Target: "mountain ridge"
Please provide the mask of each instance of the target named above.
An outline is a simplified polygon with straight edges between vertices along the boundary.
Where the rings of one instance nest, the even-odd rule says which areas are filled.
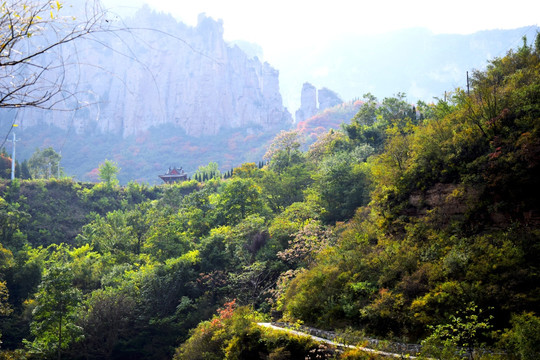
[[[77,133],[84,133],[93,127],[101,132],[119,134],[124,137],[139,133],[157,125],[171,123],[193,136],[215,135],[223,128],[260,126],[264,129],[288,126],[292,123],[292,115],[283,107],[279,87],[279,72],[256,57],[249,57],[237,46],[227,44],[223,38],[223,24],[204,15],[200,16],[197,26],[189,27],[163,14],[158,14],[143,8],[132,18],[126,20],[128,35],[118,39],[107,33],[98,39],[102,42],[98,45],[87,42],[79,44],[76,50],[79,57],[92,65],[78,69],[77,99],[79,103],[84,105],[81,110],[70,113],[51,113],[29,108],[21,110],[21,127],[31,127],[43,122],[56,125],[65,129],[72,125]],[[68,53],[74,49],[68,48],[63,51]]]

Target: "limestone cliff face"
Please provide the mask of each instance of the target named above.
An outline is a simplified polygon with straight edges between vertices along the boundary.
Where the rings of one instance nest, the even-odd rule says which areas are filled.
[[[162,124],[173,124],[183,129],[191,136],[214,135],[224,128],[252,127],[260,130],[288,127],[292,121],[291,115],[283,106],[279,86],[279,73],[267,63],[263,63],[256,57],[250,58],[236,46],[230,46],[223,40],[223,24],[203,15],[199,17],[197,27],[190,27],[178,22],[168,15],[158,14],[145,7],[126,24],[133,30],[112,34],[104,34],[100,40],[105,46],[94,43],[78,44],[77,57],[85,62],[77,68],[76,100],[81,109],[75,112],[61,113],[43,113],[36,110],[26,109],[20,118],[24,119],[21,125],[29,126],[44,122],[52,123],[63,128],[71,128],[80,133],[90,130],[117,133],[126,136],[132,135]]]
[[[301,122],[310,118],[322,111],[326,109],[337,105],[343,103],[343,100],[334,91],[324,88],[318,90],[310,83],[307,82],[303,84],[301,96],[301,105],[295,114],[295,118],[296,122]],[[319,106],[316,105],[318,101]]]
[[[317,91],[315,87],[307,82],[303,84],[301,95],[301,104],[300,108],[296,111],[295,116],[297,122],[299,122],[309,118],[316,114],[318,110],[317,107]]]

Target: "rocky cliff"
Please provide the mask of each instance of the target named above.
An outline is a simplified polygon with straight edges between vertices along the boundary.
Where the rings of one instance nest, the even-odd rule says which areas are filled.
[[[164,124],[174,124],[191,136],[214,135],[224,128],[252,128],[260,130],[288,127],[292,121],[291,115],[283,105],[279,87],[279,73],[267,63],[263,63],[256,57],[249,58],[238,46],[229,45],[223,40],[223,23],[203,15],[199,17],[197,26],[190,27],[178,22],[170,16],[156,13],[145,7],[121,26],[125,30],[101,35],[96,41],[79,43],[76,48],[64,48],[65,57],[76,59],[78,65],[67,78],[76,96],[70,100],[72,108],[78,107],[77,112],[43,112],[33,109],[26,109],[19,114],[22,126],[27,127],[43,123],[51,123],[65,129],[73,129],[78,133],[83,133],[91,130],[119,134],[125,137]]]
[[[323,88],[318,91],[319,112],[324,110],[335,106],[343,103],[343,101],[337,93],[327,88]]]
[[[308,119],[320,112],[324,110],[343,103],[343,101],[338,94],[331,90],[324,88],[318,90],[310,83],[307,82],[303,84],[301,95],[301,103],[300,108],[296,111],[295,116],[296,122],[299,123]]]

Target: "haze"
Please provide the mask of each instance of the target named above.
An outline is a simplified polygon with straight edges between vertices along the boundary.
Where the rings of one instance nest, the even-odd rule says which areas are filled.
[[[471,1],[459,0],[448,2],[416,0],[410,1],[375,1],[339,0],[334,1],[280,0],[271,1],[223,0],[180,1],[176,0],[103,0],[107,8],[122,15],[128,15],[139,9],[145,3],[155,10],[171,14],[177,19],[189,25],[196,25],[198,14],[205,13],[215,19],[223,19],[224,37],[227,41],[241,40],[259,44],[263,50],[262,58],[280,71],[280,82],[285,104],[293,113],[298,106],[301,86],[304,81],[310,81],[319,87],[330,86],[348,101],[351,96],[361,96],[366,89],[353,93],[330,82],[328,65],[316,64],[309,70],[303,67],[291,66],[292,58],[305,62],[315,63],[334,41],[347,37],[380,34],[406,28],[425,28],[436,34],[468,34],[483,30],[529,27],[528,33],[523,33],[531,40],[536,32],[532,25],[537,25],[540,12],[540,1],[517,0],[510,3],[506,1]],[[492,55],[501,57],[508,50],[520,45],[520,38],[508,44],[501,44],[501,48]],[[408,91],[405,87],[394,91]],[[470,64],[471,69],[478,64]]]
[[[508,29],[538,24],[538,14],[540,14],[540,3],[528,0],[504,1],[473,1],[459,0],[450,2],[416,1],[376,1],[338,0],[334,1],[284,0],[267,1],[233,0],[227,1],[217,0],[184,1],[172,0],[104,0],[107,7],[120,13],[132,11],[147,2],[154,9],[168,13],[188,24],[195,25],[198,14],[204,13],[217,19],[224,19],[225,40],[244,40],[257,43],[263,47],[266,59],[271,60],[279,57],[291,48],[321,45],[343,35],[360,35],[382,33],[403,28],[420,27],[426,28],[436,33],[456,33],[463,34],[490,29]]]

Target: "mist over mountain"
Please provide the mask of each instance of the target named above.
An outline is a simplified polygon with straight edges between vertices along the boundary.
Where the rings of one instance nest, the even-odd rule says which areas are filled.
[[[96,41],[83,41],[63,47],[64,57],[78,66],[67,69],[65,87],[77,95],[66,101],[65,106],[77,111],[45,111],[36,109],[2,110],[0,128],[6,134],[13,119],[21,126],[17,131],[21,139],[17,146],[19,159],[29,158],[36,148],[50,146],[62,154],[62,164],[66,173],[80,180],[97,180],[97,167],[106,159],[116,161],[122,170],[118,178],[123,183],[134,180],[158,183],[157,175],[170,166],[182,166],[189,173],[211,161],[217,161],[222,171],[245,162],[261,160],[266,145],[279,131],[293,127],[292,113],[303,114],[297,123],[305,121],[327,108],[356,99],[369,91],[380,99],[404,91],[411,102],[421,99],[427,101],[465,83],[466,71],[484,67],[487,59],[505,54],[507,50],[519,43],[524,33],[531,32],[531,28],[485,31],[469,35],[436,35],[421,29],[411,29],[369,37],[338,38],[314,51],[306,51],[300,46],[272,65],[264,61],[264,49],[258,45],[242,40],[228,42],[223,39],[223,22],[200,14],[197,26],[189,26],[164,13],[158,13],[145,6],[124,20],[112,14],[110,19],[123,30],[101,35]],[[320,118],[316,122],[318,130],[335,126],[335,120],[326,124]],[[318,93],[301,89],[307,81]],[[306,101],[300,107],[300,96]]]
[[[253,50],[247,54],[236,45],[223,41],[223,22],[201,15],[196,27],[188,26],[165,14],[156,13],[145,6],[131,18],[122,21],[119,31],[107,32],[92,41],[85,41],[63,48],[64,57],[78,65],[63,69],[67,80],[63,86],[76,96],[67,99],[65,107],[77,111],[48,111],[32,108],[21,109],[17,112],[4,112],[2,130],[7,133],[13,117],[20,126],[17,131],[21,137],[18,154],[21,159],[28,158],[37,147],[51,146],[62,153],[65,172],[82,180],[96,180],[97,165],[106,158],[116,161],[124,170],[120,176],[123,183],[133,179],[155,182],[158,174],[169,166],[184,166],[190,173],[200,165],[217,160],[227,169],[244,161],[257,161],[261,159],[262,145],[279,131],[292,126],[292,117],[283,104],[279,89],[279,72],[269,64],[256,58],[257,46],[241,42],[241,48]],[[243,146],[235,146],[237,137]],[[244,141],[247,136],[252,142]]]
[[[223,23],[201,15],[197,27],[189,27],[166,15],[153,12],[149,7],[143,7],[135,16],[126,21],[127,30],[119,33],[103,34],[98,44],[85,42],[78,45],[77,53],[89,66],[83,65],[77,79],[77,100],[86,105],[83,111],[72,114],[43,113],[32,109],[25,109],[22,114],[22,126],[32,126],[43,122],[53,124],[65,129],[75,124],[75,132],[82,133],[94,127],[106,133],[114,133],[124,136],[141,133],[153,126],[164,124],[173,124],[192,136],[215,135],[223,128],[231,128],[256,126],[265,129],[290,125],[292,119],[288,111],[284,109],[279,91],[278,72],[268,64],[247,55],[236,46],[229,46],[223,39]]]
[[[429,102],[435,97],[443,98],[445,91],[451,91],[456,87],[466,88],[466,72],[474,69],[481,70],[485,68],[488,60],[505,55],[508,50],[521,44],[523,35],[527,35],[530,43],[539,28],[534,26],[507,30],[486,30],[467,35],[449,34],[435,34],[426,29],[414,28],[367,36],[351,36],[333,39],[332,43],[322,44],[316,49],[307,52],[302,46],[272,63],[281,71],[280,84],[285,103],[291,111],[300,107],[300,92],[303,83],[307,81],[319,88],[326,87],[336,92],[346,101],[352,100],[370,92],[380,99],[392,96],[398,92],[406,93],[408,100],[415,103],[418,99]]]

